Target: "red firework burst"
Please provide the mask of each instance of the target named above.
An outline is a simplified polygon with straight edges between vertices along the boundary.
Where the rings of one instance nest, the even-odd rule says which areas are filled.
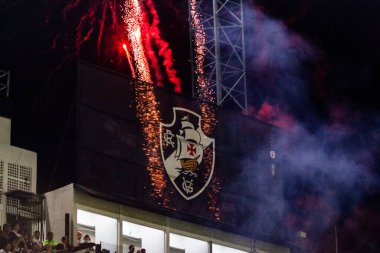
[[[174,61],[169,43],[163,39],[159,26],[160,22],[159,16],[154,4],[153,0],[73,0],[67,4],[62,1],[55,3],[52,9],[55,9],[54,14],[61,8],[60,15],[65,23],[65,26],[70,27],[71,24],[75,24],[74,32],[63,33],[60,31],[53,40],[52,47],[56,48],[58,43],[62,43],[65,48],[70,43],[72,52],[71,55],[79,55],[81,47],[89,40],[95,41],[98,61],[99,63],[101,56],[106,57],[103,52],[115,51],[119,57],[122,56],[127,60],[132,76],[140,80],[152,83],[153,82],[160,86],[164,85],[164,72],[169,82],[173,84],[174,90],[181,93],[181,82],[174,67]],[[112,42],[108,41],[110,37],[114,38]],[[52,18],[53,13],[48,19]]]

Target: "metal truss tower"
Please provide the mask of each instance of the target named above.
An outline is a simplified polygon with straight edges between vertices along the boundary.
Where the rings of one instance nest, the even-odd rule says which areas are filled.
[[[10,72],[8,71],[0,70],[0,93],[3,93],[7,96],[5,97],[9,97],[9,93],[10,79]]]
[[[215,0],[209,1],[195,0],[196,6],[195,8],[201,23],[201,27],[195,27],[191,25],[191,36],[193,47],[197,29],[202,29],[205,36],[205,48],[204,77],[207,81],[208,93],[211,89],[216,95],[216,102],[219,107],[225,104],[234,104],[244,111],[247,107],[246,78],[244,36],[243,13],[243,5],[242,0]],[[195,48],[192,48],[193,80],[193,96],[199,96],[201,92],[197,86],[196,79],[197,81],[195,70]]]

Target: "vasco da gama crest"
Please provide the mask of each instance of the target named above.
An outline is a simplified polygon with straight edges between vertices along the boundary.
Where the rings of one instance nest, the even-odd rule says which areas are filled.
[[[215,143],[214,139],[207,136],[203,133],[201,126],[201,116],[190,110],[174,106],[173,111],[174,116],[173,121],[169,124],[160,123],[160,145],[163,162],[168,175],[175,187],[184,198],[188,200],[195,198],[207,187],[212,177],[214,168],[215,156],[214,152],[215,148]]]

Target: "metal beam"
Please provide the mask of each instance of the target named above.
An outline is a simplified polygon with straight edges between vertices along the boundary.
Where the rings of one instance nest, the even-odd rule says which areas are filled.
[[[245,56],[244,33],[243,6],[242,0],[217,0],[209,1],[195,0],[198,16],[201,20],[201,25],[197,27],[190,26],[191,30],[192,42],[195,43],[195,35],[200,28],[205,37],[205,51],[204,57],[205,59],[203,68],[204,72],[204,79],[207,80],[207,90],[201,89],[197,83],[196,62],[193,60],[197,58],[195,50],[196,45],[192,44],[193,84],[193,96],[202,97],[200,93],[205,92],[216,94],[216,103],[220,106],[234,104],[244,111],[247,107],[246,77]],[[190,14],[190,21],[193,18]]]
[[[9,97],[10,78],[10,71],[8,71],[0,70],[0,93],[2,93],[6,95],[6,97]]]

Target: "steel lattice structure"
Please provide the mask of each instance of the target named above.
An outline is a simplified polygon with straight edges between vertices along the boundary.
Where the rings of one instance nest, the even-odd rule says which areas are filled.
[[[196,0],[196,11],[201,21],[201,25],[197,27],[190,25],[192,42],[193,47],[191,51],[193,67],[193,96],[199,96],[201,92],[206,92],[197,86],[197,74],[195,70],[196,58],[194,46],[195,35],[198,29],[204,29],[201,32],[205,37],[204,73],[204,78],[206,79],[208,92],[212,91],[216,96],[216,103],[220,106],[227,103],[233,103],[243,110],[247,109],[246,76],[243,15],[243,7],[242,0],[218,0],[208,1]],[[193,18],[190,14],[190,20]]]
[[[10,79],[10,72],[8,71],[0,70],[0,93],[5,92],[6,96],[9,97],[9,93]]]

